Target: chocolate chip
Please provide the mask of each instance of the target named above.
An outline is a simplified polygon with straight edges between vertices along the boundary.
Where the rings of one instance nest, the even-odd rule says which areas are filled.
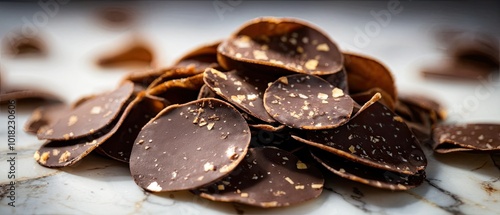
[[[268,113],[276,120],[281,123],[293,128],[312,130],[335,128],[345,123],[350,117],[353,107],[353,101],[344,91],[330,84],[324,80],[316,76],[301,74],[295,74],[297,75],[283,76],[269,86],[264,95],[264,106]]]
[[[235,202],[265,208],[290,206],[316,198],[321,194],[324,182],[321,172],[312,165],[304,163],[291,153],[281,150],[273,148],[251,148],[243,161],[229,176],[211,185],[200,188],[192,192],[210,200],[226,202]]]
[[[336,44],[325,34],[310,24],[300,20],[285,18],[259,18],[249,22],[232,35],[234,36],[222,42],[218,48],[219,60],[220,65],[228,70],[232,69],[258,71],[267,71],[283,73],[301,73],[319,75],[333,74],[341,70],[343,65],[343,57]]]
[[[328,170],[341,177],[354,181],[383,189],[398,190],[407,190],[413,188],[422,184],[425,178],[425,171],[420,171],[415,174],[411,175],[379,169],[361,164],[341,157],[327,151],[315,148],[310,148],[312,156]]]
[[[202,99],[180,105],[172,105],[163,110],[145,126],[138,135],[132,150],[130,161],[130,169],[135,182],[141,187],[152,192],[193,189],[213,182],[229,174],[243,159],[247,151],[251,136],[249,128],[245,121],[238,111],[229,104],[217,99]]]
[[[58,140],[67,140],[80,138],[96,132],[102,128],[110,124],[114,119],[118,117],[120,112],[132,94],[133,88],[133,83],[127,82],[122,85],[113,91],[96,96],[90,99],[68,112],[62,114],[56,122],[48,126],[43,132],[39,132],[37,135],[39,139]]]
[[[418,141],[401,118],[393,113],[392,111],[378,102],[373,103],[362,107],[359,112],[344,125],[335,129],[316,131],[308,131],[306,139],[296,136],[291,136],[298,140],[308,144],[330,152],[342,157],[361,164],[385,170],[407,174],[415,174],[426,167],[427,161]]]
[[[500,151],[500,124],[484,124],[478,123],[476,124],[450,125],[437,125],[434,129],[433,140],[434,138],[434,151],[440,153],[446,153],[460,151],[492,152],[496,151]]]
[[[345,60],[344,65],[347,72],[347,77],[349,88],[351,94],[363,92],[370,90],[374,88],[378,88],[384,91],[391,96],[392,101],[397,101],[397,92],[393,77],[391,73],[386,66],[374,59],[369,57],[351,53],[344,53]]]
[[[277,79],[271,75],[258,74],[234,70],[229,72],[221,72],[215,69],[207,69],[204,74],[204,81],[206,85],[210,87],[212,91],[216,92],[220,96],[245,112],[263,121],[270,123],[274,122],[274,120],[266,111],[263,104],[263,95],[269,83]]]

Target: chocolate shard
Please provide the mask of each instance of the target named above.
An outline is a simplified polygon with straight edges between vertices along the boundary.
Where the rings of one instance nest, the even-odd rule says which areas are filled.
[[[226,202],[235,202],[265,208],[280,207],[293,205],[316,198],[321,194],[324,182],[321,172],[312,165],[304,163],[291,153],[279,149],[271,148],[251,148],[243,161],[229,176],[215,183],[192,191],[192,192],[210,200]]]
[[[333,153],[339,156],[361,164],[385,170],[406,174],[415,174],[420,171],[425,169],[427,162],[426,158],[416,138],[404,122],[402,118],[396,115],[390,110],[378,102],[374,102],[367,105],[365,104],[355,116],[347,123],[339,128],[326,130],[312,131],[307,132],[306,139],[295,135],[291,136],[305,143]]]
[[[342,54],[335,43],[324,33],[311,24],[297,19],[267,17],[263,17],[250,21],[234,33],[233,36],[221,43],[218,48],[218,60],[222,67],[228,70],[235,69],[239,70],[266,71],[273,73],[301,73],[319,75],[326,75],[335,73],[341,70],[343,65],[343,58]]]
[[[174,66],[176,68],[188,68],[193,69],[200,72],[200,73],[204,72],[208,68],[213,68],[220,69],[217,59],[217,47],[220,45],[221,41],[217,41],[212,43],[206,44],[196,48],[190,51],[175,61]]]
[[[207,86],[218,95],[250,115],[255,117],[265,122],[271,123],[276,121],[265,111],[263,100],[264,93],[269,84],[278,78],[272,75],[254,73],[235,70],[228,72],[222,72],[212,68],[205,70],[204,77],[204,81]]]
[[[26,122],[24,126],[24,130],[28,133],[33,134],[37,134],[38,131],[44,127],[49,125],[55,122],[59,117],[63,113],[70,111],[71,107],[66,104],[59,103],[57,104],[47,105],[36,108]]]
[[[433,147],[435,152],[442,153],[447,153],[459,151],[491,152],[496,152],[500,151],[500,124],[476,123],[472,124],[452,125],[437,125],[433,131],[433,137],[434,143]]]
[[[46,127],[43,132],[39,132],[36,136],[40,139],[55,140],[64,140],[77,139],[94,133],[105,127],[118,117],[120,112],[132,95],[134,85],[130,82],[126,82],[113,91],[96,96],[87,100],[70,111],[62,114],[56,122]]]
[[[422,184],[425,178],[425,171],[420,171],[415,174],[410,175],[397,172],[394,172],[368,166],[343,158],[327,151],[312,147],[310,147],[311,153],[315,160],[317,161],[327,169],[337,175],[344,178],[375,187],[392,190],[407,190],[413,188]]]
[[[164,82],[152,83],[149,88],[146,92],[147,96],[148,96],[161,101],[167,106],[173,104],[180,104],[196,100],[198,96],[200,89],[204,84],[203,79],[203,74],[195,74],[197,75],[190,76],[186,78],[183,78],[168,80]]]
[[[269,86],[264,95],[264,106],[267,112],[277,121],[290,127],[299,129],[314,130],[334,128],[339,126],[348,121],[353,109],[353,100],[342,90],[330,84],[324,80],[316,76],[303,74],[295,74],[281,77]]]
[[[143,128],[136,139],[132,151],[130,161],[130,171],[135,181],[141,188],[154,192],[184,190],[193,189],[213,183],[229,174],[244,158],[247,152],[251,137],[250,130],[244,119],[236,109],[226,102],[216,99],[202,99],[179,105],[172,105],[166,108],[148,123]]]

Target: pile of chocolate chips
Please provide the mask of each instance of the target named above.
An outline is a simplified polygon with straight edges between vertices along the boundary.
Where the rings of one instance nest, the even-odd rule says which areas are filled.
[[[406,190],[420,185],[425,178],[426,159],[420,143],[432,143],[432,128],[445,118],[445,112],[439,104],[428,98],[411,95],[398,96],[393,77],[386,67],[374,59],[354,53],[343,53],[327,35],[316,27],[300,20],[285,18],[258,18],[245,24],[225,40],[199,47],[180,58],[171,67],[129,74],[115,90],[83,98],[69,107],[62,105],[38,108],[25,127],[46,141],[34,155],[37,162],[44,167],[57,168],[73,165],[90,153],[95,152],[128,164],[134,181],[143,189],[153,192],[188,190],[197,195],[214,201],[235,202],[261,207],[278,207],[292,205],[318,197],[322,192],[324,181],[323,171],[329,171],[341,177],[383,189]],[[437,127],[433,137],[443,143],[436,146],[436,152],[448,152],[453,146],[470,150],[499,150],[499,125],[476,125],[457,128],[452,126]]]

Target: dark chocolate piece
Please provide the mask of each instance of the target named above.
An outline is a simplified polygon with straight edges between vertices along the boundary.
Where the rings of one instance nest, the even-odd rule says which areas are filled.
[[[131,96],[134,87],[131,82],[126,82],[113,91],[95,97],[88,100],[66,113],[63,113],[56,122],[48,126],[43,132],[39,132],[37,135],[39,139],[58,140],[66,140],[75,139],[89,135],[110,124],[113,120],[119,116],[119,113]]]
[[[135,98],[128,106],[124,114],[127,115],[117,131],[108,139],[102,144],[99,147],[102,153],[114,159],[128,163],[134,142],[142,127],[161,111],[164,107],[163,103],[161,102],[146,96],[142,93]]]
[[[2,51],[4,55],[16,57],[33,56],[43,56],[47,54],[47,50],[46,49],[45,44],[40,37],[27,36],[22,31],[16,32],[5,39],[3,45],[4,50]]]
[[[297,157],[290,153],[279,149],[271,148],[251,148],[243,161],[229,176],[211,185],[200,188],[192,192],[210,200],[226,202],[235,202],[265,208],[289,206],[303,202],[317,197],[321,194],[324,182],[321,172],[313,166],[302,162]]]
[[[400,116],[395,115],[392,111],[378,102],[375,102],[368,105],[364,105],[356,115],[346,124],[335,129],[316,131],[308,131],[306,139],[293,135],[295,139],[330,152],[347,159],[369,166],[390,171],[408,174],[415,174],[426,167],[427,161],[418,141]]]
[[[217,48],[221,42],[219,41],[213,43],[200,46],[190,51],[177,60],[174,64],[174,67],[187,68],[191,68],[195,70],[200,72],[204,72],[208,68],[214,68],[219,69],[219,65],[217,59]]]
[[[347,73],[344,67],[343,69],[335,73],[330,75],[326,75],[320,76],[322,78],[332,85],[337,87],[337,88],[341,89],[345,92],[349,92],[347,77]]]
[[[228,175],[243,159],[247,152],[251,136],[249,128],[244,119],[236,109],[229,104],[217,99],[202,99],[180,105],[172,105],[163,110],[142,129],[135,141],[130,160],[130,170],[135,181],[140,187],[153,192],[193,189],[212,183]]]
[[[407,190],[413,188],[422,184],[425,178],[425,171],[420,171],[413,175],[406,174],[384,170],[361,164],[338,156],[327,151],[312,147],[310,147],[311,153],[315,160],[322,164],[328,170],[341,177],[361,183],[384,189],[397,190]]]
[[[449,80],[472,81],[476,81],[487,78],[494,71],[489,64],[483,62],[467,59],[460,60],[452,59],[444,59],[433,65],[422,69],[421,74],[426,78],[432,78],[445,80]]]
[[[342,90],[330,84],[324,80],[316,76],[301,74],[295,74],[297,75],[283,76],[269,86],[264,95],[264,106],[268,113],[276,120],[281,123],[293,128],[312,130],[326,129],[338,127],[348,121],[353,109],[353,100]]]
[[[18,100],[18,103],[25,101],[29,103],[29,101],[35,101],[37,100],[46,101],[61,102],[62,100],[59,96],[54,94],[50,92],[47,92],[43,90],[34,88],[30,90],[30,87],[26,87],[25,89],[13,89],[4,91],[0,93],[0,104],[6,103],[10,100]]]
[[[390,95],[381,89],[379,88],[373,88],[366,91],[353,94],[350,94],[351,98],[355,101],[360,104],[363,104],[370,100],[376,93],[380,93],[382,97],[379,101],[380,102],[384,105],[390,109],[394,111],[395,109],[395,102]]]
[[[270,75],[258,74],[240,71],[221,72],[215,69],[207,69],[204,74],[204,83],[208,86],[220,96],[247,113],[263,121],[270,123],[274,122],[274,120],[266,111],[263,104],[263,95],[269,83],[274,81],[277,77]]]
[[[434,146],[433,147],[435,152],[442,153],[461,151],[492,152],[500,151],[500,124],[485,124],[478,123],[476,124],[452,125],[437,125],[433,131]]]
[[[266,17],[256,19],[247,23],[230,38],[222,42],[218,49],[218,57],[220,65],[228,70],[234,69],[241,70],[249,69],[253,71],[267,71],[284,73],[301,73],[319,75],[326,75],[335,73],[341,70],[343,65],[343,57],[336,44],[325,34],[309,23],[297,19]]]
[[[25,124],[24,129],[27,133],[37,134],[38,130],[42,129],[42,127],[47,126],[56,121],[62,114],[70,111],[71,107],[66,104],[59,103],[59,104],[48,105],[39,107],[34,110],[31,115],[28,119]]]
[[[343,53],[345,58],[344,65],[347,73],[347,77],[349,88],[351,94],[363,92],[367,91],[374,88],[379,88],[381,89],[390,95],[393,101],[397,101],[397,92],[393,77],[389,69],[380,62],[367,56],[363,56],[359,54],[349,53]]]
[[[197,99],[199,92],[200,88],[204,85],[203,78],[203,74],[198,74],[185,78],[176,79],[165,81],[166,82],[157,83],[156,86],[152,87],[146,91],[147,95],[153,98],[161,101],[167,106],[173,104],[180,104],[195,100]]]

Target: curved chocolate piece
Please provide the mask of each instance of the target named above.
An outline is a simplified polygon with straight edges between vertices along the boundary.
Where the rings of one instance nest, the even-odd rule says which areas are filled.
[[[185,78],[175,79],[155,84],[153,83],[151,84],[149,89],[147,89],[146,94],[151,97],[158,100],[162,101],[166,105],[176,104],[180,104],[192,101],[197,99],[199,92],[200,88],[204,85],[203,78],[203,74],[198,74]]]
[[[218,48],[218,55],[219,63],[223,67],[228,70],[234,69],[241,70],[249,69],[253,71],[267,71],[292,73],[290,72],[320,75],[332,74],[341,70],[343,65],[343,57],[336,44],[324,33],[314,26],[301,20],[286,18],[264,17],[250,21],[241,28],[230,38],[222,42]]]
[[[291,153],[279,149],[271,148],[251,148],[243,161],[229,176],[211,185],[200,188],[192,192],[210,200],[226,202],[235,202],[264,208],[279,207],[287,206],[297,204],[317,197],[321,194],[324,182],[321,172],[313,166],[304,163]]]
[[[335,73],[330,75],[326,75],[320,76],[322,78],[332,85],[337,87],[337,88],[341,89],[345,92],[349,92],[347,77],[347,73],[344,67],[343,69]]]
[[[435,152],[442,153],[446,153],[460,151],[492,152],[500,151],[500,124],[487,124],[478,123],[476,124],[452,125],[437,125],[433,131],[434,146],[433,147]]]
[[[297,75],[283,76],[269,86],[264,95],[264,106],[268,113],[276,120],[281,123],[293,128],[312,130],[335,128],[347,122],[351,115],[353,108],[353,100],[340,89],[333,86],[324,80],[316,76],[301,74],[295,74]]]
[[[71,107],[66,104],[55,104],[53,105],[43,106],[36,108],[26,122],[24,126],[24,130],[28,133],[35,134],[43,127],[47,126],[56,121],[62,114],[70,111]]]
[[[366,91],[353,94],[350,94],[351,98],[358,103],[363,104],[370,100],[375,94],[380,93],[382,97],[379,101],[384,105],[393,111],[394,111],[396,107],[395,100],[392,99],[391,95],[379,88],[373,88]]]
[[[367,91],[373,88],[379,88],[381,89],[390,95],[393,101],[397,101],[397,91],[394,80],[391,73],[388,68],[381,63],[374,59],[359,54],[347,53],[343,53],[345,58],[344,65],[347,72],[347,77],[349,88],[351,94],[356,93]]]
[[[126,116],[119,128],[112,136],[99,146],[99,148],[103,154],[116,160],[128,163],[134,142],[142,127],[161,111],[164,107],[162,102],[146,96],[143,92],[135,98],[128,106],[124,114]]]
[[[125,82],[125,83],[113,91],[91,98],[84,102],[67,113],[63,113],[59,119],[54,123],[48,126],[43,132],[39,132],[36,136],[40,139],[57,140],[67,140],[80,138],[96,132],[102,128],[110,124],[114,119],[118,117],[121,110],[132,94],[134,86],[131,82]]]
[[[153,63],[153,58],[154,58],[152,49],[147,45],[143,44],[145,43],[135,41],[126,47],[124,47],[112,53],[110,53],[98,59],[97,64],[102,67],[109,67],[137,65],[140,66],[151,66]]]
[[[354,181],[383,189],[398,190],[407,190],[413,188],[422,184],[425,178],[425,171],[420,171],[413,175],[406,174],[384,170],[365,165],[345,159],[327,151],[315,148],[310,148],[312,157],[330,171],[339,176]]]
[[[4,50],[2,50],[2,54],[15,57],[30,56],[43,56],[47,54],[47,49],[45,44],[41,37],[33,36],[28,36],[21,31],[17,32],[13,32],[15,36],[11,36],[7,39],[4,40],[3,45]]]
[[[187,53],[174,62],[174,67],[187,68],[191,68],[197,70],[195,71],[204,72],[208,68],[218,68],[220,67],[217,60],[217,48],[221,42],[217,41],[212,43],[203,45],[192,50]]]
[[[247,152],[251,136],[249,128],[244,119],[236,109],[229,104],[217,99],[202,99],[180,105],[172,105],[163,110],[142,129],[137,138],[133,147],[130,162],[130,171],[136,183],[146,190],[155,192],[194,189],[204,185],[212,183],[229,174],[243,159]]]
[[[416,108],[421,110],[427,112],[433,123],[437,123],[439,121],[446,119],[446,115],[447,115],[445,108],[439,103],[433,99],[428,96],[421,95],[417,94],[400,94],[399,97],[399,101],[405,104],[411,108],[411,109],[415,109]]]
[[[263,95],[269,83],[277,79],[270,75],[258,74],[234,70],[229,72],[224,73],[212,68],[206,70],[204,74],[204,83],[208,86],[220,96],[247,113],[263,121],[270,123],[274,122],[274,120],[265,110],[263,102]]]
[[[420,171],[425,169],[427,162],[426,158],[416,138],[404,122],[402,118],[396,115],[390,110],[378,102],[363,106],[359,112],[346,124],[335,129],[316,131],[308,131],[306,139],[296,136],[291,136],[296,139],[310,145],[317,147],[335,154],[341,157],[369,166],[385,170],[407,174],[415,174]]]

